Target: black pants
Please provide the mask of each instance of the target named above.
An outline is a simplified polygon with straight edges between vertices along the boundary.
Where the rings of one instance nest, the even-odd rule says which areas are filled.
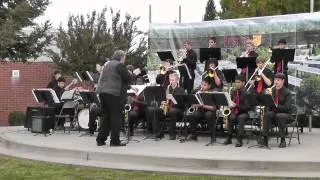
[[[232,134],[232,132],[234,125],[238,125],[238,134],[239,136],[243,136],[244,134],[244,127],[245,123],[249,117],[247,113],[235,114],[237,113],[231,113],[229,117],[228,124],[228,135],[231,136]]]
[[[212,134],[213,139],[215,139],[216,121],[216,111],[197,111],[192,114],[188,116],[188,118],[190,122],[190,128],[191,134],[195,136],[197,135],[196,132],[197,124],[201,122],[200,121],[204,120],[208,123],[207,124],[209,130]]]
[[[93,104],[90,108],[89,115],[89,121],[88,125],[89,129],[89,133],[93,134],[97,128],[97,124],[96,119],[97,121],[98,116],[101,116],[101,109],[96,105],[94,106]]]
[[[110,129],[111,131],[111,137],[110,144],[119,144],[120,142],[119,133],[120,135],[120,128],[122,119],[121,110],[122,110],[121,106],[120,97],[105,93],[100,93],[99,95],[101,103],[101,111],[103,115],[103,119],[101,123],[101,127],[99,128],[99,132],[96,141],[99,142],[104,142],[106,141],[109,134]]]
[[[158,136],[163,134],[163,124],[164,114],[162,109],[158,107],[152,107],[150,106],[146,108],[146,117],[148,124],[149,127],[152,127],[152,130],[155,135]]]
[[[131,110],[128,114],[129,130],[129,131],[132,135],[134,131],[134,124],[138,122],[139,118],[144,118],[145,116],[145,111],[144,109],[141,109],[137,110]]]
[[[192,78],[191,80],[186,72],[181,75],[181,79],[180,84],[185,89],[183,90],[187,90],[187,93],[191,93],[191,92],[194,88],[195,73],[194,70],[190,70],[191,78]]]
[[[175,136],[176,134],[176,123],[178,119],[182,119],[183,115],[183,110],[176,108],[172,108],[167,114],[168,117],[170,121],[169,128],[169,135],[171,136]]]
[[[285,132],[286,124],[288,123],[289,119],[289,115],[286,113],[276,113],[273,111],[267,111],[265,114],[263,121],[263,134],[264,136],[268,136],[268,132],[269,130],[272,126],[272,124],[277,124],[279,129],[279,135],[281,138],[285,137]]]

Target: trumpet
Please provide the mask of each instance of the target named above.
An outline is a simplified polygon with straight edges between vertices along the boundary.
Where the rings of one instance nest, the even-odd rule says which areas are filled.
[[[213,70],[213,68],[209,68],[208,72],[208,76],[211,78],[214,78],[215,74],[215,70],[218,68],[216,66]]]
[[[160,68],[160,74],[164,74],[162,75],[166,74],[167,70],[167,68],[166,67],[162,65],[163,66],[160,66],[159,70]]]

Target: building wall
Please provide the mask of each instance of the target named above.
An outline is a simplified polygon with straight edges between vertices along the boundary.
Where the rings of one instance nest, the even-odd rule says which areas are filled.
[[[0,65],[0,125],[8,125],[8,117],[11,112],[17,111],[21,111],[25,112],[27,106],[37,106],[41,105],[35,101],[31,91],[34,88],[45,88],[50,80],[51,80],[51,76],[54,71],[54,67],[52,63],[40,62],[23,63],[19,62],[1,62]],[[12,78],[12,70],[19,70],[19,78]]]

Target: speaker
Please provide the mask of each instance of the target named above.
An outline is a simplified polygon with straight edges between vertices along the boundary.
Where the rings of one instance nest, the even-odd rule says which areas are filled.
[[[32,123],[31,132],[36,133],[45,133],[49,132],[50,127],[49,123],[50,125],[50,117],[48,116],[32,116]]]
[[[32,117],[35,116],[49,116],[50,118],[46,120],[50,122],[47,123],[47,125],[53,129],[54,125],[55,117],[55,108],[53,107],[27,107],[26,117],[25,120],[24,127],[27,128],[32,128]]]

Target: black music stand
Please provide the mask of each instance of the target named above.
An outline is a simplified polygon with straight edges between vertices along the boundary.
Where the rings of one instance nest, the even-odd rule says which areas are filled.
[[[169,60],[174,61],[174,59],[173,55],[171,51],[161,51],[156,53],[158,54],[158,55],[161,61],[166,61],[167,59],[171,59]]]
[[[264,107],[266,107],[271,108],[276,107],[272,96],[267,94],[258,94],[256,103],[259,107],[260,105],[260,118],[262,123],[264,117],[263,117],[261,112],[264,105]],[[262,145],[264,144],[259,144],[259,142],[255,145],[247,147],[250,148],[255,147],[264,148],[270,149],[270,147],[268,146]],[[263,130],[261,125],[260,129],[261,133],[260,132],[260,136],[257,141],[261,141],[262,137],[262,132]],[[254,103],[253,101],[252,103]]]
[[[206,62],[212,58],[215,58],[217,60],[221,60],[221,48],[200,48],[200,61],[201,63]],[[207,63],[206,64],[207,66]]]
[[[44,136],[48,136],[47,135],[48,132],[50,136],[50,128],[53,129],[54,129],[54,122],[48,122],[46,121],[50,120],[50,116],[46,116],[45,114],[45,110],[44,109],[46,104],[56,104],[60,103],[60,101],[57,96],[54,90],[50,88],[44,88],[42,89],[34,89],[33,88],[32,93],[35,99],[38,103],[43,103],[43,106],[41,114],[44,116],[35,116],[35,117],[43,119],[46,119],[42,122],[44,122],[44,127],[49,128],[44,130]],[[37,135],[41,133],[38,133],[34,135]]]
[[[196,94],[175,94],[177,95],[173,95],[173,96],[177,102],[177,104],[184,104],[185,108],[184,115],[184,120],[185,136],[184,138],[179,140],[182,143],[186,141],[187,139],[187,134],[188,136],[187,129],[187,111],[188,107],[189,107],[194,104],[202,104],[201,100],[199,98]]]
[[[295,51],[295,49],[273,49],[272,51],[272,55],[270,60],[271,62],[275,62],[283,60],[290,62],[288,61],[294,61]]]
[[[226,82],[231,84],[232,87],[232,83],[235,82],[235,78],[238,74],[236,69],[223,69],[222,71],[226,80]]]
[[[256,58],[258,57],[237,57],[236,60],[237,68],[246,68],[246,80],[248,80],[249,76],[249,69],[253,69],[257,68],[256,62]]]
[[[82,99],[83,103],[88,105],[89,104],[94,103],[98,105],[100,104],[99,100],[97,96],[97,93],[96,92],[88,91],[79,91],[80,95]]]
[[[155,120],[156,108],[160,107],[162,101],[166,101],[166,96],[164,87],[160,86],[149,86],[144,89],[144,91],[145,101],[152,106],[154,106],[153,112],[152,127],[152,131],[153,131],[151,136],[148,136],[144,138],[144,140],[147,139],[152,138],[156,140],[158,139],[154,136],[156,136],[155,127]],[[161,125],[161,122],[160,123]]]
[[[87,81],[95,82],[94,81],[94,80],[92,76],[89,71],[85,71],[81,72],[76,72],[74,73],[77,78],[78,78],[80,82]]]

